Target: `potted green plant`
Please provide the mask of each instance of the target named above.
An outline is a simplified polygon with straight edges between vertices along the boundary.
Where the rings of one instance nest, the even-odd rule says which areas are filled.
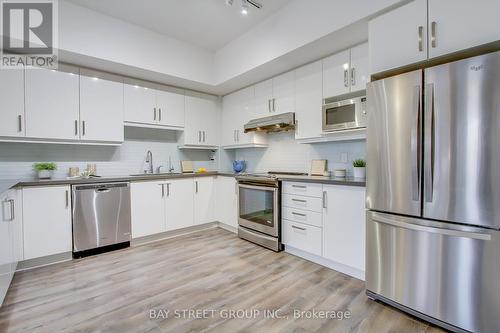
[[[44,162],[40,163],[35,163],[33,168],[37,171],[39,180],[40,179],[48,179],[52,178],[53,172],[53,171],[57,169],[57,167],[56,163],[50,162]]]
[[[366,161],[363,159],[357,159],[353,161],[354,173],[354,178],[359,179],[365,179],[366,177]]]

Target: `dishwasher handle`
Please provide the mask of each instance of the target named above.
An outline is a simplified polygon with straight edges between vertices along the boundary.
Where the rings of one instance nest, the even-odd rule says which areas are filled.
[[[121,182],[123,183],[101,183],[89,184],[77,185],[73,185],[73,190],[75,191],[94,190],[97,192],[101,193],[110,192],[108,191],[114,188],[120,188],[129,187],[130,183],[125,183]]]

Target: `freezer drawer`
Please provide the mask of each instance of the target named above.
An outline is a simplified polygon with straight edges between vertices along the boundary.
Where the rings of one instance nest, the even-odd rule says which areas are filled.
[[[422,314],[462,329],[474,332],[500,332],[500,317],[497,312],[500,307],[500,286],[498,279],[500,272],[498,261],[500,257],[500,232],[492,230],[448,224],[419,219],[372,212],[367,212],[366,285],[368,291]]]
[[[116,244],[130,242],[131,236],[131,218],[130,195],[130,185],[127,183],[114,183],[110,184],[98,184],[73,186],[73,252],[79,252]]]

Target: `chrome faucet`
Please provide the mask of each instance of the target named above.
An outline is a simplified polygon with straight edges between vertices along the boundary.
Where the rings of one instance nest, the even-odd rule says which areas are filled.
[[[147,152],[146,161],[145,161],[148,165],[148,169],[143,171],[145,171],[145,173],[153,174],[153,156],[151,151],[149,149]]]

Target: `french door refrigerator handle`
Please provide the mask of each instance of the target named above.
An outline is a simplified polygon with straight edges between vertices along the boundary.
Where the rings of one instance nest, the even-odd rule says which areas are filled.
[[[424,163],[425,197],[425,202],[433,202],[433,186],[434,164],[434,135],[435,137],[434,128],[434,84],[427,84],[425,88],[425,128],[424,141],[425,159]]]
[[[421,113],[421,93],[420,86],[416,86],[414,89],[414,102],[415,122],[412,127],[411,134],[411,150],[412,162],[411,166],[412,172],[412,197],[414,201],[420,201],[420,166],[421,160],[420,129],[421,123],[420,119]]]
[[[454,229],[441,228],[412,223],[400,221],[393,219],[387,218],[376,213],[371,215],[371,218],[373,221],[389,225],[410,230],[425,232],[436,234],[443,235],[468,238],[482,240],[491,240],[491,235],[486,233],[456,230]]]

